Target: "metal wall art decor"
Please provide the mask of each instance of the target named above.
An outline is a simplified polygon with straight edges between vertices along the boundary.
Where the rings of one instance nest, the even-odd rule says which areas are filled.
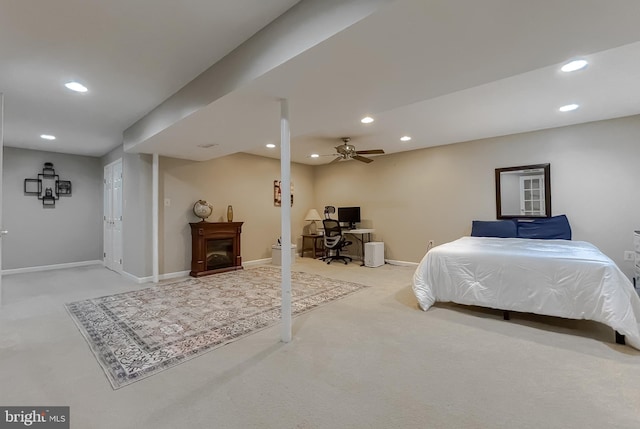
[[[43,207],[47,207],[54,208],[56,200],[58,200],[61,195],[70,196],[72,192],[72,186],[70,181],[63,180],[59,180],[59,176],[56,174],[52,163],[46,162],[41,174],[38,174],[38,179],[24,179],[24,191],[25,195],[36,195],[39,200],[42,200]]]

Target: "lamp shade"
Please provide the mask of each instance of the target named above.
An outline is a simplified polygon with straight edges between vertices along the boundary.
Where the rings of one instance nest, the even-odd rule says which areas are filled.
[[[304,220],[307,221],[318,221],[322,220],[322,219],[316,209],[310,209],[306,215]]]

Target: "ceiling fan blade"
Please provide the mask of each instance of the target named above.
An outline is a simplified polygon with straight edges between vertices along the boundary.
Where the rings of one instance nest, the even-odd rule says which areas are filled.
[[[380,149],[375,149],[377,150],[370,150],[356,151],[356,154],[383,154],[385,153],[384,150]]]
[[[352,158],[362,162],[368,163],[373,162],[373,159],[368,158],[357,155],[354,155]]]
[[[335,163],[336,163],[342,159],[342,157],[337,157],[328,164]]]

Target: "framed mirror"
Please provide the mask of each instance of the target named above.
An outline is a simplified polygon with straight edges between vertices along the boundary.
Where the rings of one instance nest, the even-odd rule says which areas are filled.
[[[496,197],[497,219],[528,218],[536,218],[551,217],[551,197],[550,174],[550,164],[542,164],[512,167],[495,169]]]

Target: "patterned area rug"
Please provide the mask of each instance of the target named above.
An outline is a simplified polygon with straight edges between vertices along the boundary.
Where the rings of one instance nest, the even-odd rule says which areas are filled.
[[[112,385],[116,389],[157,373],[280,321],[281,289],[281,268],[264,266],[252,269],[224,273],[155,286],[145,289],[65,304],[67,309],[88,343]],[[308,273],[292,272],[292,314],[297,315],[366,287],[363,285],[335,280]]]

